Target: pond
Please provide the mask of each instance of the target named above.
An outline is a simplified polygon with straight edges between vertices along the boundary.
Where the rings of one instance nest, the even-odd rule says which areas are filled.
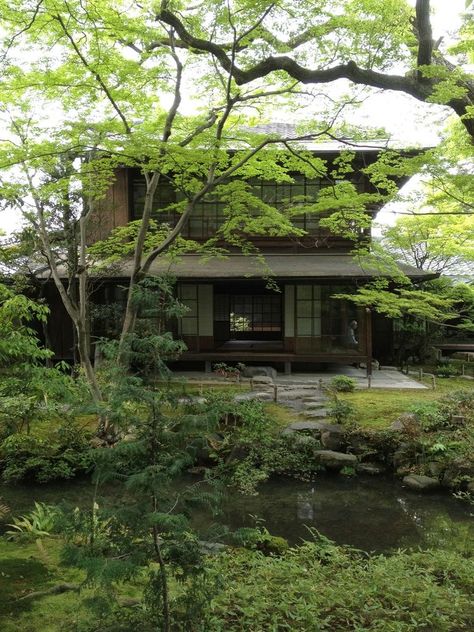
[[[197,510],[194,516],[194,525],[205,539],[206,532],[213,523],[223,524],[231,529],[258,524],[266,527],[270,533],[287,538],[291,544],[297,544],[303,539],[311,539],[310,529],[315,529],[339,544],[347,544],[367,551],[382,552],[402,548],[425,547],[469,549],[474,541],[474,509],[445,493],[422,495],[404,489],[399,481],[390,478],[370,477],[347,478],[340,476],[320,475],[314,482],[306,483],[285,479],[271,480],[260,487],[258,495],[249,497],[230,492],[222,501],[222,513],[215,519],[203,510]],[[70,504],[84,506],[90,503],[93,496],[93,486],[87,479],[44,485],[0,486],[0,495],[16,515],[28,511],[35,500],[53,504],[65,501]],[[99,503],[110,507],[127,501],[119,488],[107,485],[99,496]],[[187,484],[185,478],[179,485]]]

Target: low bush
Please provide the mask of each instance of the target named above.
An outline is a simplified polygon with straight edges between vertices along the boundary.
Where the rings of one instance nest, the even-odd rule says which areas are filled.
[[[330,389],[339,392],[353,392],[356,387],[356,382],[354,379],[347,376],[342,375],[340,376],[333,377],[330,383]]]
[[[47,439],[42,439],[35,436],[19,433],[12,434],[5,439],[0,446],[0,467],[2,480],[7,483],[28,480],[43,483],[60,479],[70,479],[77,475],[88,471],[91,465],[91,452],[87,435],[82,431],[73,427],[62,427]]]
[[[409,408],[409,413],[413,413],[420,425],[422,430],[427,431],[432,431],[447,427],[446,426],[447,422],[447,417],[441,410],[438,402],[434,401],[432,402],[425,402],[417,404]]]
[[[451,362],[445,362],[439,364],[436,368],[435,372],[438,377],[443,377],[447,378],[456,376],[460,374],[459,368],[455,364]]]
[[[356,421],[356,409],[352,403],[346,400],[342,400],[335,398],[333,402],[328,406],[329,414],[328,412],[329,417],[339,424],[349,424]]]

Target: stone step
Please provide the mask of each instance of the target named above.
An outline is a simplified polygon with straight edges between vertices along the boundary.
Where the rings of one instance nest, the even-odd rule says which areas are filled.
[[[327,405],[327,401],[305,401],[304,404],[305,409],[310,410],[325,409]]]
[[[308,398],[313,396],[313,394],[298,389],[292,390],[294,389],[284,389],[280,387],[278,390],[278,396],[279,400],[304,400]]]
[[[298,421],[291,424],[283,429],[281,434],[285,435],[297,433],[298,432],[309,431],[318,435],[320,434],[321,430],[321,424],[317,422],[305,421]]]
[[[271,392],[267,392],[263,391],[261,392],[255,391],[250,392],[242,393],[237,394],[234,398],[235,401],[238,402],[253,400],[264,401],[268,401],[273,400],[273,395]]]
[[[310,410],[306,410],[301,413],[304,417],[311,419],[324,419],[328,417],[329,412],[327,409],[323,408],[318,408],[320,409]]]

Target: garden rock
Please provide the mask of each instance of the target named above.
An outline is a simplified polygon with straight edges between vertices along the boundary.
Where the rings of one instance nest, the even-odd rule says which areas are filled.
[[[315,450],[314,455],[320,464],[326,468],[326,469],[339,471],[344,467],[355,467],[357,464],[357,457],[354,455],[344,453],[331,450]]]
[[[252,378],[253,383],[257,385],[273,385],[274,383],[273,379],[271,377],[267,376],[256,376]]]
[[[403,479],[403,484],[414,491],[427,492],[435,490],[439,488],[439,482],[435,479],[427,476],[414,474],[407,475]]]
[[[474,477],[474,464],[468,461],[460,459],[451,462],[446,469],[441,480],[441,485],[446,488],[451,489],[456,489],[460,486],[460,482],[464,479],[465,480]]]
[[[416,451],[413,445],[408,443],[405,443],[400,445],[398,449],[394,453],[392,457],[392,461],[395,468],[412,464],[415,459]]]
[[[277,371],[273,367],[265,366],[256,366],[258,367],[250,366],[246,366],[242,372],[242,376],[248,378],[253,378],[257,376],[266,376],[272,378],[272,380],[276,379],[277,375]]]
[[[389,430],[400,432],[405,432],[413,429],[417,431],[421,430],[420,426],[419,421],[416,415],[412,413],[404,413],[389,426]]]
[[[437,478],[439,480],[445,469],[446,465],[442,463],[434,461],[430,461],[432,462],[427,463],[427,468],[430,474],[433,478]]]
[[[321,445],[325,448],[329,450],[340,450],[344,443],[344,430],[341,425],[339,428],[330,430],[325,430],[321,432]]]
[[[356,468],[357,472],[361,474],[379,475],[385,472],[385,468],[383,465],[376,463],[372,463],[366,462],[368,463],[359,463]]]

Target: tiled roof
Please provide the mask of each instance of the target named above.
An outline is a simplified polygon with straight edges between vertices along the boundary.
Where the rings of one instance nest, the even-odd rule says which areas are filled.
[[[314,279],[353,279],[368,280],[375,277],[390,275],[373,265],[367,265],[348,254],[265,254],[263,263],[258,257],[231,254],[223,258],[204,259],[198,255],[184,255],[174,262],[164,259],[156,259],[149,273],[156,275],[169,273],[180,279],[254,279],[270,276],[283,280]],[[416,279],[427,279],[434,278],[438,275],[401,264],[400,268],[408,277]],[[133,264],[129,261],[115,267],[110,273],[110,277],[125,278],[130,276]]]

